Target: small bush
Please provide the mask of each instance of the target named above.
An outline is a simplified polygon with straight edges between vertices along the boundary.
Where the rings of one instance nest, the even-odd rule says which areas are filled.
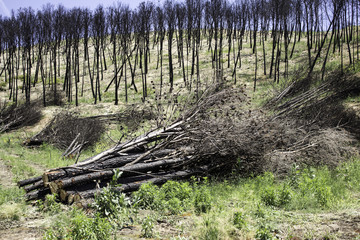
[[[158,209],[160,206],[160,201],[163,197],[160,195],[160,191],[159,187],[150,182],[148,183],[142,184],[138,191],[134,192],[132,196],[134,200],[135,204],[135,206],[143,208],[152,209]]]
[[[111,225],[108,220],[97,215],[93,218],[86,216],[82,211],[78,210],[73,210],[71,213],[71,217],[68,221],[64,222],[60,222],[55,223],[55,226],[48,230],[45,234],[44,239],[50,240],[57,239],[69,239],[80,240],[84,239],[93,240],[106,240],[111,238],[112,233],[113,229]]]
[[[163,201],[163,206],[165,210],[169,211],[170,214],[178,214],[184,211],[185,207],[182,205],[184,205],[181,200],[175,197],[173,197],[167,201]]]
[[[149,238],[153,237],[154,235],[154,221],[151,217],[147,216],[142,222],[142,237]]]
[[[292,199],[292,191],[288,184],[287,183],[283,183],[281,188],[279,194],[278,198],[277,203],[278,206],[282,206],[286,205],[290,203]]]
[[[129,200],[124,193],[114,192],[111,188],[105,187],[107,188],[103,188],[101,193],[95,195],[95,200],[94,207],[99,214],[103,217],[114,218],[116,218],[119,213],[120,213],[122,208],[127,207],[131,205]]]
[[[254,213],[255,217],[260,218],[264,218],[265,216],[265,212],[264,207],[260,204],[258,204],[256,209]]]
[[[269,206],[276,206],[277,204],[277,195],[275,187],[271,186],[264,189],[261,193],[261,199],[263,203]]]
[[[271,234],[271,230],[268,226],[262,225],[257,229],[256,233],[255,238],[259,240],[269,240],[273,239],[273,235]]]
[[[123,193],[113,190],[117,185],[117,179],[121,176],[122,172],[118,171],[114,171],[113,179],[107,187],[103,188],[101,192],[95,195],[95,201],[93,205],[94,208],[101,217],[105,217],[109,219],[112,223],[117,225],[121,227],[131,221],[131,215],[135,212],[131,210],[132,204],[129,198]]]
[[[243,213],[241,212],[235,212],[233,216],[233,225],[240,230],[246,227],[246,221]]]
[[[207,188],[203,187],[200,187],[199,189],[195,191],[194,202],[194,206],[196,213],[205,213],[209,211],[210,211],[212,204],[212,198],[210,192]]]
[[[162,191],[164,195],[166,200],[169,200],[173,198],[177,198],[182,201],[190,198],[193,190],[187,182],[182,183],[174,181],[168,181],[161,187],[161,191]]]
[[[139,190],[132,195],[136,206],[147,209],[166,211],[172,214],[177,214],[182,212],[188,209],[191,205],[191,201],[193,197],[193,188],[186,182],[182,183],[173,181],[168,181],[160,188],[151,183],[146,183],[141,186]]]
[[[318,203],[321,207],[328,207],[332,200],[333,196],[332,192],[330,187],[321,185],[317,185],[316,189],[315,190],[315,196]]]
[[[57,202],[57,194],[54,194],[50,195],[46,195],[44,203],[42,206],[43,206],[43,209],[40,209],[46,212],[48,212],[54,214],[59,213],[61,209],[61,204]]]

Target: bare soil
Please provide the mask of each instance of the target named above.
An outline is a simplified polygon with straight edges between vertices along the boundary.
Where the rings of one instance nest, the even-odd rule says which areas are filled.
[[[16,185],[13,181],[13,176],[9,167],[5,164],[4,160],[0,159],[0,186],[4,188],[8,188],[13,187]]]
[[[42,239],[45,227],[47,220],[39,216],[39,212],[38,214],[33,207],[29,206],[29,211],[31,211],[32,217],[22,217],[19,221],[9,220],[0,220],[0,240],[29,240]]]

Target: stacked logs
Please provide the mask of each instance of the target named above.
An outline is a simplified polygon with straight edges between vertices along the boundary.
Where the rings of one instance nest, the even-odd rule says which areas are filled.
[[[236,159],[238,150],[242,151],[244,144],[236,139],[238,135],[234,133],[234,129],[242,130],[249,127],[245,124],[250,120],[240,121],[244,126],[239,126],[235,128],[232,119],[237,119],[250,115],[236,110],[235,106],[241,110],[247,99],[243,89],[225,89],[223,90],[203,94],[203,98],[190,107],[180,118],[168,126],[156,129],[124,143],[120,143],[106,151],[77,164],[50,170],[40,176],[21,181],[17,184],[26,190],[26,200],[42,199],[49,193],[57,194],[62,202],[70,204],[79,200],[91,198],[111,181],[116,170],[123,172],[117,182],[121,185],[116,190],[127,193],[137,190],[143,183],[150,182],[157,184],[162,184],[169,180],[175,180],[187,178],[195,175],[199,176],[221,170],[233,163],[227,159]],[[222,115],[221,122],[217,119]]]
[[[170,179],[181,179],[192,175],[198,171],[183,168],[192,159],[191,155],[185,156],[178,150],[169,148],[165,148],[165,144],[161,140],[172,138],[178,135],[182,130],[181,126],[186,121],[179,121],[166,128],[158,129],[150,132],[125,143],[119,144],[112,148],[80,163],[47,171],[41,176],[36,177],[24,180],[18,182],[19,187],[23,187],[26,192],[26,200],[33,200],[43,199],[47,193],[58,194],[62,202],[70,204],[81,199],[85,199],[94,197],[95,193],[108,184],[112,178],[115,169],[123,172],[117,183],[122,185],[116,189],[123,192],[131,192],[137,190],[143,183],[151,181],[156,184],[161,184]],[[149,144],[155,145],[148,148]]]

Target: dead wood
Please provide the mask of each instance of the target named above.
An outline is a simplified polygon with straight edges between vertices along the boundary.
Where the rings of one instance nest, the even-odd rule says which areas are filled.
[[[42,116],[41,109],[38,105],[40,105],[36,102],[29,104],[23,104],[17,107],[15,104],[9,105],[5,103],[0,104],[0,133],[1,133],[13,130],[18,129],[25,126],[31,126],[39,122]]]
[[[333,87],[334,82],[321,84],[317,89],[310,89],[284,102],[274,105],[277,112],[273,117],[268,115],[261,110],[251,110],[247,108],[248,98],[243,89],[227,88],[217,91],[207,91],[195,105],[186,110],[180,118],[167,126],[155,129],[133,139],[116,145],[108,150],[75,165],[49,170],[43,174],[42,180],[30,181],[32,185],[26,186],[28,199],[34,199],[46,192],[58,193],[63,202],[71,203],[94,197],[95,193],[106,187],[112,178],[115,169],[123,172],[118,182],[123,185],[116,191],[129,192],[137,190],[142,183],[151,181],[157,184],[161,184],[171,179],[183,179],[195,175],[219,175],[224,176],[235,171],[239,174],[246,176],[261,173],[265,171],[272,171],[281,175],[289,173],[293,164],[300,164],[316,165],[325,164],[329,166],[334,166],[352,154],[356,154],[357,150],[352,144],[356,141],[347,128],[333,125],[335,119],[328,117],[324,122],[309,115],[302,115],[314,107],[318,107],[327,104],[337,102],[356,88],[357,84],[343,88]],[[319,112],[324,116],[332,114],[333,108],[325,108]]]
[[[81,149],[89,147],[93,145],[98,141],[105,130],[104,124],[100,121],[96,119],[85,118],[79,117],[77,113],[67,112],[61,112],[53,118],[47,126],[40,132],[26,142],[25,145],[30,146],[39,145],[44,142],[52,144],[58,148],[65,150],[64,155],[68,155],[75,152],[76,149],[78,153]],[[74,144],[76,144],[74,151]]]

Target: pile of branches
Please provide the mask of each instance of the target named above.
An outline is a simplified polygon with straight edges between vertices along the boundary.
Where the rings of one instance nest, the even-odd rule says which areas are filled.
[[[14,105],[16,104],[9,105],[5,103],[1,104],[0,102],[0,133],[18,129],[25,126],[31,126],[39,122],[42,116],[41,110],[37,102],[34,102],[30,104],[25,104],[18,106]]]
[[[51,144],[60,149],[65,150],[64,155],[78,154],[81,150],[94,145],[99,140],[106,129],[103,122],[98,119],[96,119],[85,117],[80,117],[77,113],[69,112],[61,112],[55,116],[45,128],[40,132],[24,143],[28,146],[40,145],[45,142]]]
[[[242,107],[249,102],[243,89],[226,89],[219,92],[205,94],[198,104],[189,109],[176,121],[166,127],[159,128],[126,142],[120,143],[106,151],[84,161],[70,166],[50,170],[40,176],[18,182],[20,187],[24,187],[27,200],[43,199],[48,193],[57,193],[61,201],[71,204],[80,200],[94,197],[95,193],[107,185],[112,178],[115,169],[123,172],[117,183],[121,184],[118,190],[124,192],[131,192],[138,189],[142,183],[150,181],[160,185],[170,179],[183,179],[195,175],[204,175],[214,172],[220,172],[224,166],[233,164],[233,156],[238,154],[232,150],[231,146],[219,154],[220,158],[214,156],[207,158],[215,153],[213,149],[207,152],[206,148],[200,149],[199,138],[203,139],[204,143],[211,139],[203,137],[208,133],[204,130],[209,130],[209,126],[205,126],[207,122],[222,116],[227,119],[224,123],[224,132],[230,131],[230,118],[240,117],[247,114],[247,110],[242,113]],[[223,147],[217,144],[231,144],[231,138],[222,143],[223,137],[221,133],[215,141],[218,148]],[[210,142],[203,146],[210,149],[214,147]]]
[[[318,129],[306,128],[291,118],[282,118],[269,116],[260,110],[252,111],[247,107],[249,100],[243,88],[227,88],[206,92],[196,104],[189,109],[176,121],[166,127],[159,128],[126,142],[120,143],[106,151],[75,165],[54,169],[47,171],[41,176],[21,181],[17,184],[26,190],[26,199],[31,200],[42,199],[47,193],[57,193],[61,201],[69,204],[91,198],[111,181],[115,169],[123,172],[117,183],[122,185],[115,190],[128,193],[137,190],[144,182],[152,182],[156,184],[161,184],[171,179],[186,179],[192,176],[208,176],[219,175],[223,176],[235,170],[244,175],[256,174],[266,171],[272,171],[280,173],[289,172],[293,163],[302,164],[298,160],[311,164],[318,164],[327,157],[336,164],[350,152],[354,152],[350,145],[355,139],[343,129]]]
[[[316,87],[314,87],[294,96],[291,94],[298,91],[300,84],[291,84],[281,93],[270,101],[271,105],[270,107],[276,111],[274,118],[285,119],[293,119],[299,122],[298,125],[303,125],[313,128],[317,127],[322,129],[327,128],[331,128],[342,127],[350,132],[360,139],[360,120],[356,112],[350,109],[344,104],[344,100],[351,96],[358,96],[360,93],[360,79],[357,75],[353,75],[337,70],[332,73],[328,78]]]
[[[153,110],[149,107],[145,105],[142,106],[138,104],[134,104],[127,106],[124,110],[119,113],[103,115],[99,115],[88,117],[88,119],[96,119],[102,122],[107,123],[114,123],[123,125],[127,126],[129,130],[136,130],[138,126],[146,121],[155,119],[158,117],[157,116]]]

